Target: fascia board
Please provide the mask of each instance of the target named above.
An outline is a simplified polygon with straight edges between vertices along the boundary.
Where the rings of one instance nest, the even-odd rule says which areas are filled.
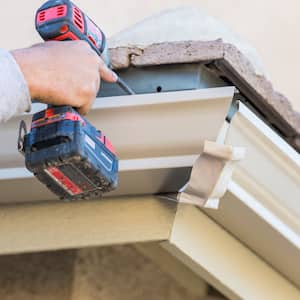
[[[300,209],[299,205],[300,185],[300,155],[246,107],[240,103],[239,110],[233,118],[227,134],[226,143],[232,145],[246,147],[246,158],[237,165],[232,181],[218,211],[204,210],[207,214],[224,227],[276,269],[300,287],[300,274],[298,266],[300,259]]]
[[[266,263],[246,246],[237,239],[232,236],[227,230],[216,223],[197,208],[186,204],[180,204],[177,210],[171,235],[169,240],[162,243],[163,247],[197,274],[219,290],[225,295],[231,299],[271,299],[275,300],[288,299],[300,299],[300,290],[298,289],[283,276]]]
[[[216,88],[140,95],[98,98],[88,116],[92,124],[103,131],[110,139],[117,150],[121,165],[120,180],[120,189],[111,195],[150,194],[161,192],[174,192],[181,188],[188,177],[190,169],[193,164],[195,156],[199,154],[205,140],[215,141],[217,138],[226,118],[234,93],[234,87]],[[6,143],[0,149],[0,190],[3,191],[0,199],[0,203],[7,203],[25,201],[35,201],[56,199],[42,186],[29,176],[28,172],[20,170],[24,165],[24,159],[16,150],[16,137],[19,120],[24,119],[29,123],[32,114],[27,114],[10,121],[1,126],[0,137]]]
[[[85,201],[66,203],[62,202],[34,204],[4,205],[0,207],[0,236],[0,255],[29,252],[33,252],[94,246],[101,246],[117,244],[158,241],[167,240],[171,231],[176,211],[176,203],[163,201],[153,196],[141,196],[137,197],[111,198],[100,201]]]

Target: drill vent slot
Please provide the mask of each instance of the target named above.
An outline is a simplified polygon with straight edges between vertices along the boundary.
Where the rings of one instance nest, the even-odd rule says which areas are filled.
[[[73,11],[73,21],[74,23],[81,32],[84,32],[84,22],[83,17],[81,12],[78,8],[74,6]]]
[[[46,15],[45,11],[42,11],[39,15],[39,21],[44,21],[45,19],[45,15]]]
[[[58,16],[62,16],[64,13],[64,7],[63,6],[59,6],[57,9],[57,14]]]

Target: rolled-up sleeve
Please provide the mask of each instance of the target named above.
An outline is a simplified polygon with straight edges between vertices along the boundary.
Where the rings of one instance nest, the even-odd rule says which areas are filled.
[[[18,65],[12,55],[7,51],[3,49],[0,49],[0,122],[5,121],[14,116],[18,114],[22,113],[26,111],[30,111],[31,107],[31,101],[30,97],[29,90],[24,77]]]

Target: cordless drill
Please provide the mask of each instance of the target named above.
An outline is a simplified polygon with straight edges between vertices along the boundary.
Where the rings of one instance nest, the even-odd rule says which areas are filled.
[[[40,35],[45,41],[52,40],[60,41],[73,40],[83,40],[87,41],[95,52],[104,60],[107,65],[109,65],[109,60],[106,39],[105,35],[97,25],[85,14],[69,0],[50,0],[43,4],[37,11],[35,22],[36,29]]]
[[[62,106],[50,107],[35,114],[32,119],[31,130],[28,134],[24,122],[21,122],[20,129],[18,147],[24,154],[26,167],[43,183],[52,191],[63,199],[82,199],[98,196],[105,192],[109,192],[117,187],[118,177],[118,160],[114,148],[104,134],[93,126],[73,108],[69,106]],[[41,6],[36,13],[35,25],[38,32],[45,41],[50,40],[64,41],[69,40],[85,40],[100,57],[109,65],[109,60],[105,36],[98,26],[76,6],[70,0],[50,0]],[[20,137],[23,128],[25,137]]]

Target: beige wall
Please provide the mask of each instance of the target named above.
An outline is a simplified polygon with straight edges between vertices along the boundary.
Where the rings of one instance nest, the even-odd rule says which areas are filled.
[[[7,300],[133,300],[178,300],[182,299],[189,300],[226,300],[219,293],[207,285],[199,278],[200,289],[190,290],[175,279],[148,258],[139,253],[134,246],[112,246],[114,247],[94,248],[74,250],[5,256],[0,256],[0,300]]]
[[[204,9],[210,14],[221,20],[255,46],[262,57],[265,65],[277,89],[288,96],[296,108],[300,111],[300,92],[298,88],[298,73],[296,66],[300,67],[300,26],[298,22],[300,14],[300,0],[288,0],[284,1],[274,0],[169,0],[121,0],[117,1],[95,0],[73,0],[83,9],[103,28],[107,35],[111,35],[144,18],[163,9],[176,7],[180,5],[193,5]],[[34,30],[33,19],[35,9],[44,1],[37,0],[27,0],[25,1],[2,1],[0,5],[1,17],[0,22],[2,40],[0,46],[8,48],[14,48],[29,45],[35,41],[40,41]]]

